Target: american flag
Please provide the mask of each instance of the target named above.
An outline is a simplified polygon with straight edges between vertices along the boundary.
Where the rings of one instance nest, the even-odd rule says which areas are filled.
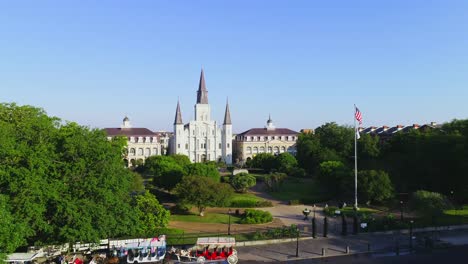
[[[359,109],[355,106],[355,117],[357,121],[358,121],[361,126],[362,123],[362,115]]]

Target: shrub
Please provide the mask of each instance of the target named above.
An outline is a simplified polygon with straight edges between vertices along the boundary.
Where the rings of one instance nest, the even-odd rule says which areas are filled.
[[[262,201],[257,201],[256,206],[257,207],[272,207],[273,205],[271,201],[267,200],[260,200]]]
[[[300,201],[298,200],[289,200],[288,204],[291,205],[299,205],[300,203]]]
[[[266,185],[270,192],[271,191],[278,191],[284,182],[285,178],[286,180],[287,175],[283,173],[270,173],[264,180]]]
[[[238,200],[231,201],[230,206],[231,207],[232,207],[251,208],[256,207],[257,200],[247,199],[236,199]]]
[[[246,192],[248,188],[252,187],[256,185],[256,178],[253,176],[249,174],[245,173],[240,173],[231,177],[230,182],[233,188],[238,192]]]
[[[246,209],[242,219],[241,219],[240,223],[243,224],[259,224],[271,222],[273,218],[270,212],[258,210],[250,209]]]
[[[338,210],[339,210],[339,208],[335,206],[328,206],[330,207],[325,207],[323,210],[325,215],[330,216],[335,216],[335,211]]]
[[[230,183],[230,176],[223,176],[222,175],[221,180],[220,182],[225,183]]]
[[[288,175],[289,173],[289,176],[297,178],[305,178],[306,176],[306,171],[303,169],[298,167],[294,167],[290,169]]]
[[[442,214],[445,209],[451,208],[451,204],[445,196],[439,193],[426,191],[424,190],[420,190],[413,193],[411,198],[410,205],[413,209],[424,215],[431,216],[436,216]]]
[[[273,206],[271,202],[272,201],[264,200],[260,200],[244,199],[240,199],[231,202],[230,207],[239,207],[246,208],[265,207],[271,207]]]
[[[287,226],[283,227],[275,228],[262,232],[263,231],[257,231],[254,233],[250,235],[248,235],[248,239],[251,240],[259,240],[270,239],[287,238],[296,237],[298,233],[298,230],[296,225],[292,225],[288,227]]]
[[[362,223],[367,223],[367,227],[366,230],[371,232],[376,231],[383,231],[401,229],[408,228],[408,224],[409,223],[405,222],[398,221],[394,215],[395,214],[389,214],[380,218],[376,218],[372,216],[367,214],[363,214],[360,221]]]

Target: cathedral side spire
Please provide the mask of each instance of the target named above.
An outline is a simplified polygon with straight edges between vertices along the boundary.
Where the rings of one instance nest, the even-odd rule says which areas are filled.
[[[206,90],[206,86],[205,81],[203,68],[202,67],[201,72],[199,84],[199,88],[197,92],[197,104],[208,104],[208,91]]]
[[[180,109],[180,105],[179,100],[177,104],[175,119],[174,124],[174,125],[177,124],[183,124],[182,119],[181,111]]]
[[[229,102],[227,100],[226,103],[226,107],[224,120],[223,125],[232,125],[230,114],[229,106]]]

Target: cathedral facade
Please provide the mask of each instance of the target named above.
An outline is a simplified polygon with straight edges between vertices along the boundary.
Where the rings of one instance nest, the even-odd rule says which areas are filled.
[[[208,92],[206,88],[204,73],[202,68],[200,77],[199,86],[197,93],[197,100],[194,108],[195,118],[188,123],[184,124],[182,120],[182,115],[179,101],[177,105],[174,123],[174,130],[171,148],[173,154],[180,154],[187,155],[192,162],[219,161],[223,161],[227,164],[232,164],[232,126],[229,108],[229,104],[226,102],[226,106],[223,124],[220,127],[217,122],[211,119],[211,110],[208,101]]]

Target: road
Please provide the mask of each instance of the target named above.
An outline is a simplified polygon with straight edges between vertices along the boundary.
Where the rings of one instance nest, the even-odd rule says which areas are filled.
[[[318,263],[341,264],[417,264],[432,264],[451,263],[468,263],[468,246],[458,246],[454,247],[423,252],[420,252],[408,255],[392,256],[387,256],[367,254],[353,255],[334,257],[309,259],[281,261],[285,263],[312,264]],[[278,261],[240,261],[239,263],[245,264],[278,263]]]
[[[349,256],[368,252],[369,248],[374,259],[376,256],[395,255],[397,251],[401,255],[409,253],[409,235],[396,232],[392,234],[362,234],[354,236],[331,236],[327,238],[308,239],[299,241],[298,254],[296,258],[296,249],[297,245],[296,241],[278,244],[238,247],[239,257],[241,263],[252,261],[263,262],[278,262],[301,261],[300,263],[316,263],[314,262],[302,262],[302,258],[308,261],[323,261],[332,257],[342,257],[350,259],[355,259]],[[426,250],[424,240],[425,237],[431,237],[436,239],[434,243],[435,248],[442,247],[453,247],[459,256],[465,256],[468,264],[468,251],[456,251],[457,246],[467,247],[468,243],[468,230],[453,230],[437,232],[434,237],[434,233],[421,233],[415,234],[413,241],[413,245],[417,252]],[[326,258],[321,255],[325,252]]]

